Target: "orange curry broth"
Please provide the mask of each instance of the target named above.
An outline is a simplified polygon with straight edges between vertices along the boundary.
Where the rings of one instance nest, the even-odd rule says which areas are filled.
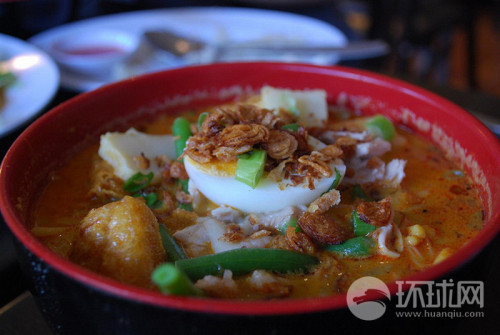
[[[354,280],[363,276],[376,276],[387,283],[415,273],[452,253],[470,240],[483,227],[483,208],[476,188],[469,177],[462,171],[463,177],[452,172],[460,170],[457,165],[446,159],[444,154],[428,141],[399,127],[392,143],[392,150],[381,158],[387,162],[393,158],[406,159],[405,177],[398,189],[373,189],[368,185],[362,185],[365,190],[381,199],[387,196],[391,197],[394,213],[393,221],[400,229],[404,240],[408,233],[407,227],[418,224],[424,228],[426,236],[415,248],[404,242],[404,250],[398,259],[377,255],[362,259],[343,258],[326,251],[316,252],[322,264],[310,274],[295,274],[277,275],[294,287],[289,297],[296,298],[328,295],[345,292]],[[71,247],[73,239],[77,238],[76,228],[91,209],[103,206],[103,202],[89,196],[92,166],[101,159],[97,155],[98,146],[94,145],[72,158],[67,165],[55,172],[40,199],[33,217],[33,231],[43,243],[60,255],[71,259]],[[330,214],[349,225],[349,217],[354,207],[350,188],[341,187],[342,202],[329,210]],[[153,122],[137,129],[148,133],[157,134],[170,133],[171,124],[177,115],[163,115]],[[172,233],[194,223],[192,212],[163,222]],[[239,298],[270,298],[266,294],[244,293]],[[185,113],[191,122],[195,122],[198,114],[209,109]],[[236,279],[244,289],[246,275]]]

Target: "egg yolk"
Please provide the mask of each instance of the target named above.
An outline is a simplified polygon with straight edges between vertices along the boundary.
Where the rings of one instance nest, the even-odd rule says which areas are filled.
[[[229,162],[225,162],[220,160],[213,160],[207,163],[202,163],[196,162],[187,156],[183,158],[189,160],[189,163],[193,166],[198,170],[203,173],[215,176],[219,176],[223,177],[234,176],[235,174],[237,164],[237,160]]]

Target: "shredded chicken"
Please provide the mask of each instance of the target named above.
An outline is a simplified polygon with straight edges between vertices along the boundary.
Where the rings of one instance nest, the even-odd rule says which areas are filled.
[[[173,236],[182,246],[185,251],[189,257],[195,257],[203,255],[212,252],[207,232],[203,224],[196,224],[185,228],[174,233]]]
[[[254,292],[263,294],[267,297],[272,297],[276,298],[289,296],[292,291],[293,287],[285,283],[279,278],[268,272],[263,270],[255,270],[247,280],[249,284],[251,290]]]
[[[197,281],[196,280],[195,286],[200,289],[201,289],[208,295],[213,297],[224,298],[234,298],[239,295],[240,290],[237,285],[233,278],[233,273],[229,270],[224,270],[223,276],[219,277],[211,275],[208,275]]]
[[[260,226],[276,230],[280,230],[282,226],[292,218],[296,218],[300,217],[305,210],[305,207],[301,206],[288,206],[276,212],[266,213],[257,213],[252,216],[257,220],[254,224],[258,224]]]
[[[91,172],[92,180],[91,178],[92,185],[89,191],[89,196],[98,198],[102,200],[112,201],[120,199],[125,195],[125,191],[123,189],[123,182],[121,179],[114,175],[112,166],[105,161],[96,157],[93,162],[92,173]]]
[[[190,249],[196,252],[202,250],[207,244],[211,245],[213,252],[216,253],[241,248],[263,248],[273,239],[267,232],[254,235],[258,230],[253,229],[252,225],[248,221],[248,217],[239,224],[231,223],[225,223],[209,216],[206,217],[199,217],[195,225],[183,229],[175,233],[174,237],[181,241],[185,249]]]
[[[360,132],[348,131],[338,131],[330,130],[326,128],[318,129],[315,134],[318,138],[320,140],[328,144],[332,144],[336,142],[338,138],[345,137],[349,137],[358,141],[365,141],[369,139],[370,135],[364,131]]]
[[[355,149],[355,157],[360,157],[367,158],[377,156],[381,156],[390,151],[391,150],[391,146],[390,142],[384,140],[379,138],[375,138],[374,140],[367,142],[360,143],[356,144]]]
[[[398,187],[405,175],[404,169],[406,164],[405,160],[398,159],[394,159],[387,164],[386,168],[384,173],[383,182],[389,186]]]
[[[379,158],[391,150],[391,143],[380,138],[374,138],[366,132],[350,131],[336,131],[323,128],[313,129],[313,134],[325,143],[336,146],[341,149],[343,158],[347,167],[348,172],[342,182],[347,185],[352,184],[361,184],[377,182],[392,187],[397,187],[405,176],[404,169],[406,161],[395,159],[386,164],[386,163]],[[348,121],[344,126],[350,125]],[[355,130],[356,125],[353,124]]]
[[[406,164],[406,161],[398,159],[393,160],[387,164],[377,157],[371,157],[373,158],[363,160],[358,158],[353,159],[345,163],[350,168],[348,169],[354,173],[346,175],[342,182],[346,185],[374,183],[378,183],[392,187],[398,187],[405,175],[404,168]]]
[[[194,211],[198,211],[199,210],[204,198],[191,179],[189,179],[188,184],[188,191],[189,195],[192,197],[192,203],[191,203],[194,210]]]
[[[221,206],[211,211],[211,216],[223,222],[228,223],[233,223],[240,222],[243,218],[244,217],[243,213],[239,211],[228,206]]]

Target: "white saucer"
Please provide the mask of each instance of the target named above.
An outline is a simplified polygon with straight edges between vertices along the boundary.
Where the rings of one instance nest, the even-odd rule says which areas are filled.
[[[3,136],[27,122],[42,110],[51,100],[57,91],[59,84],[59,71],[54,61],[41,50],[19,39],[4,34],[0,34],[0,66],[16,76],[16,81],[5,90],[5,105],[0,108],[0,136]]]
[[[267,10],[240,8],[212,7],[182,8],[150,10],[102,16],[76,22],[57,27],[41,33],[31,38],[30,42],[48,52],[57,41],[71,34],[79,34],[86,31],[100,29],[120,29],[141,38],[144,31],[150,29],[168,29],[189,37],[193,37],[209,43],[270,41],[291,41],[305,45],[324,44],[343,47],[347,42],[347,38],[339,29],[325,22],[308,17],[284,12]],[[210,59],[205,57],[186,59],[170,58],[155,50],[143,40],[133,58],[117,64],[110,71],[100,76],[81,74],[61,66],[61,86],[80,92],[94,89],[105,84],[132,76],[181,66],[205,63],[210,63]],[[234,55],[221,61],[282,61],[301,62],[328,65],[338,62],[338,57],[334,54],[308,57],[285,54],[275,55],[254,54],[250,55]]]

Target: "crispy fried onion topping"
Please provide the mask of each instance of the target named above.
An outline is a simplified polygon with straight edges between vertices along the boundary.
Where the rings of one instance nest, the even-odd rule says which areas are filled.
[[[298,223],[301,228],[307,236],[314,241],[321,244],[339,244],[351,237],[350,232],[333,218],[331,216],[324,214],[312,213],[307,211],[299,218]]]
[[[392,206],[390,198],[385,198],[377,202],[373,202],[363,201],[357,205],[356,210],[358,213],[361,220],[365,222],[379,227],[387,225],[390,221],[392,217]]]
[[[220,107],[205,118],[200,130],[188,140],[184,154],[199,163],[207,163],[213,160],[228,162],[236,160],[238,155],[245,153],[257,148],[265,150],[268,156],[266,170],[272,178],[278,181],[285,179],[291,180],[292,185],[297,185],[306,181],[309,188],[314,189],[314,180],[323,177],[330,177],[333,173],[328,165],[331,161],[342,156],[343,152],[341,147],[335,144],[329,145],[320,150],[316,151],[308,144],[308,133],[302,126],[296,131],[281,128],[287,123],[293,122],[288,114],[286,119],[281,117],[279,113],[249,104],[236,104]]]

